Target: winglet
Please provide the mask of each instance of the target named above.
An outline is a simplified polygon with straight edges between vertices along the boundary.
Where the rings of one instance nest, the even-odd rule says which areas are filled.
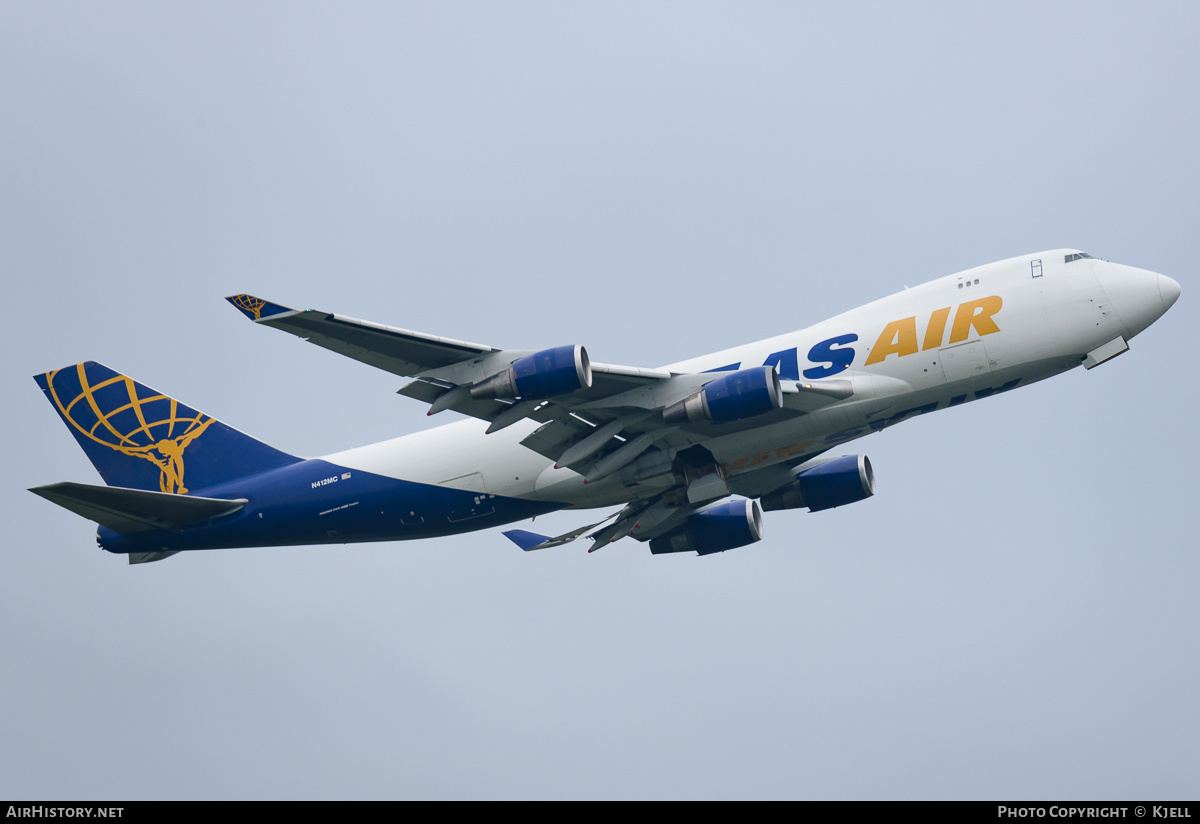
[[[506,537],[518,546],[525,551],[529,551],[550,540],[550,536],[547,536],[525,530],[516,529],[503,532]]]
[[[239,294],[225,298],[229,302],[251,320],[257,321],[267,317],[294,311],[290,308],[275,304],[247,294]]]

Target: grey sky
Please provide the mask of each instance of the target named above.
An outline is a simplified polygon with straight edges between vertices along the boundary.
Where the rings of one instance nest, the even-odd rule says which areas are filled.
[[[1195,798],[1200,788],[1200,683],[1194,354],[1200,7],[1190,3],[860,4],[51,4],[0,3],[0,262],[9,310],[3,346],[5,571],[0,590],[0,798],[396,797],[850,797]],[[428,542],[195,553],[134,569],[95,547],[91,525],[23,491],[34,484],[99,478],[28,376],[84,359],[98,359],[292,453],[318,455],[436,425],[391,376],[249,323],[220,299],[238,291],[434,333],[518,348],[583,343],[598,361],[652,366],[795,329],[915,283],[1005,257],[1061,245],[1162,272],[1183,284],[1183,299],[1113,363],[907,423],[854,445],[871,456],[880,484],[875,499],[826,513],[769,512],[764,542],[715,557],[654,557],[630,540],[589,556],[577,547],[524,555],[494,531]],[[545,532],[583,524],[589,512],[539,517]]]

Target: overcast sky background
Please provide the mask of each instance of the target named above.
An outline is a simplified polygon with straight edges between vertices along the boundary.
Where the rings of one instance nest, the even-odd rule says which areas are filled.
[[[0,269],[3,273],[3,572],[0,576],[0,798],[480,797],[1195,798],[1200,792],[1200,561],[1197,554],[1195,320],[1200,129],[1200,6],[1194,3],[812,3],[2,3],[0,7]],[[920,419],[856,443],[876,467],[878,496],[838,511],[767,513],[764,542],[714,557],[656,556],[629,540],[589,556],[580,545],[524,555],[495,531],[413,543],[199,552],[136,568],[95,547],[93,525],[24,491],[57,480],[100,480],[29,376],[95,358],[290,452],[315,456],[444,423],[396,392],[403,380],[247,322],[221,298],[237,292],[504,347],[585,344],[597,361],[652,366],[793,330],[910,285],[994,260],[1064,245],[1168,274],[1183,284],[1183,299],[1115,362]],[[559,513],[536,521],[539,531],[566,531],[594,513]]]

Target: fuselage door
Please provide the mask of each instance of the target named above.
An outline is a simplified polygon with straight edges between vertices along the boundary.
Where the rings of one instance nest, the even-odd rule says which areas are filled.
[[[939,354],[942,368],[948,383],[952,384],[958,382],[991,374],[991,365],[982,340],[976,339],[940,349]]]

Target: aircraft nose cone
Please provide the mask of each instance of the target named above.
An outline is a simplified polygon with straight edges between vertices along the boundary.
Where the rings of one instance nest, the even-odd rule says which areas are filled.
[[[1125,327],[1129,339],[1147,328],[1165,313],[1179,293],[1179,286],[1173,280],[1151,271],[1118,264],[1106,263],[1096,267],[1095,272],[1104,292]]]
[[[1159,293],[1165,309],[1170,309],[1178,299],[1181,293],[1181,287],[1177,282],[1170,278],[1159,274],[1158,281]]]

